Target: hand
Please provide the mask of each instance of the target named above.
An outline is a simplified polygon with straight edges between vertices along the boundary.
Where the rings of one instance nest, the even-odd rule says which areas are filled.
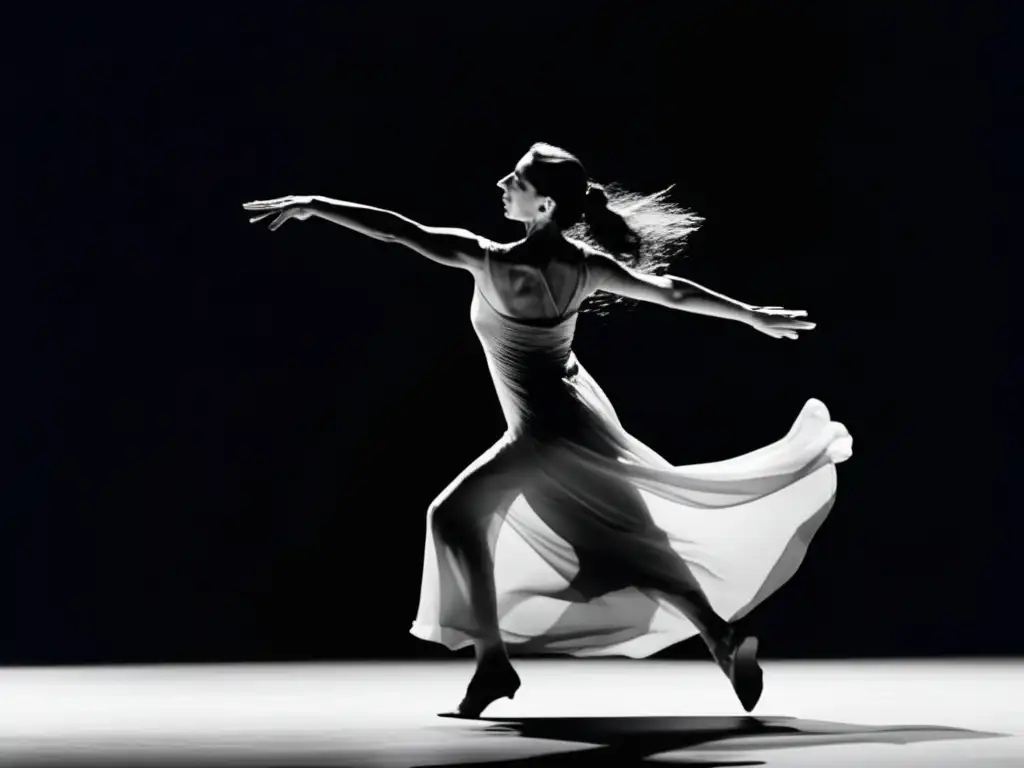
[[[795,318],[806,317],[807,312],[800,310],[788,310],[781,307],[772,306],[770,307],[752,307],[748,323],[756,330],[774,338],[786,338],[794,340],[798,338],[798,331],[810,330],[816,327],[815,323]]]
[[[301,221],[308,219],[314,214],[311,205],[313,201],[313,196],[287,196],[280,198],[264,201],[255,201],[243,204],[244,210],[260,212],[259,215],[254,216],[249,219],[250,223],[255,223],[276,214],[276,218],[269,224],[269,230],[274,231],[289,219]]]

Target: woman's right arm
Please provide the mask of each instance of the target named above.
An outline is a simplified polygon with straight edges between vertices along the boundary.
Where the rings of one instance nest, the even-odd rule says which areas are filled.
[[[394,212],[370,206],[318,196],[294,196],[273,200],[248,203],[243,206],[247,210],[265,214],[259,219],[274,213],[279,214],[269,227],[274,230],[290,218],[303,219],[315,216],[381,241],[400,244],[440,264],[451,267],[473,270],[482,265],[487,241],[465,229],[426,226]]]

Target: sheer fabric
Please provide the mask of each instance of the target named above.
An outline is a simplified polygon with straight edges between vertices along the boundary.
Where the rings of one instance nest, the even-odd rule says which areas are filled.
[[[808,400],[782,439],[744,455],[709,463],[675,467],[623,428],[610,401],[571,350],[578,310],[591,288],[585,253],[576,263],[575,288],[552,290],[549,267],[505,264],[493,254],[476,282],[469,317],[482,345],[507,426],[506,432],[471,468],[501,461],[516,483],[504,502],[493,510],[492,543],[501,634],[510,652],[645,657],[697,634],[697,628],[652,585],[676,579],[682,562],[700,585],[717,613],[729,621],[740,618],[786,583],[798,569],[810,542],[835,503],[837,465],[852,455],[852,438],[821,401]],[[454,650],[470,645],[476,636],[466,579],[455,557],[427,525],[419,608],[410,633]],[[507,312],[515,304],[523,314],[534,319],[518,319]]]

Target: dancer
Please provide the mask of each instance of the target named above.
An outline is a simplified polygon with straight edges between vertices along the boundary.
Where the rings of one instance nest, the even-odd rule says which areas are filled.
[[[731,625],[790,579],[835,499],[836,464],[851,456],[852,439],[820,401],[809,399],[785,438],[734,459],[676,467],[624,430],[610,402],[571,349],[579,311],[588,299],[628,299],[741,322],[774,339],[794,339],[814,326],[802,311],[748,305],[658,270],[700,219],[667,202],[664,192],[647,197],[631,196],[593,182],[580,160],[564,149],[538,142],[500,182],[506,218],[525,224],[525,238],[504,245],[462,229],[425,226],[389,210],[317,196],[293,196],[244,204],[255,222],[271,217],[271,231],[290,220],[321,218],[385,242],[399,243],[442,265],[469,272],[475,280],[469,316],[481,343],[507,425],[504,435],[449,484],[428,507],[420,605],[411,633],[454,650],[474,645],[477,664],[464,699],[450,716],[477,717],[496,699],[514,696],[521,682],[509,658],[509,648],[528,653],[644,657],[699,633],[748,713],[757,704],[763,685],[756,637],[740,637]],[[674,356],[684,354],[683,341],[665,340]]]

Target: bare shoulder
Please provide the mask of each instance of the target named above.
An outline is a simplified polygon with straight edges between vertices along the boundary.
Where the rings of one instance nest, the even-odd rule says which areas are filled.
[[[484,246],[487,252],[488,257],[493,260],[502,260],[509,261],[514,260],[519,252],[520,247],[524,244],[524,241],[504,242],[500,242],[483,238]]]
[[[411,222],[394,238],[398,242],[443,265],[477,272],[482,267],[488,252],[495,244],[487,238],[476,234],[467,229],[455,227],[435,227]]]
[[[672,280],[665,276],[647,274],[634,269],[623,263],[611,255],[586,244],[580,243],[588,269],[589,292],[604,291],[634,299],[662,304],[668,291],[672,288]]]
[[[617,276],[620,280],[629,269],[612,256],[584,242],[570,239],[569,241],[577,247],[587,268],[594,290],[598,290],[610,280],[614,280]]]

